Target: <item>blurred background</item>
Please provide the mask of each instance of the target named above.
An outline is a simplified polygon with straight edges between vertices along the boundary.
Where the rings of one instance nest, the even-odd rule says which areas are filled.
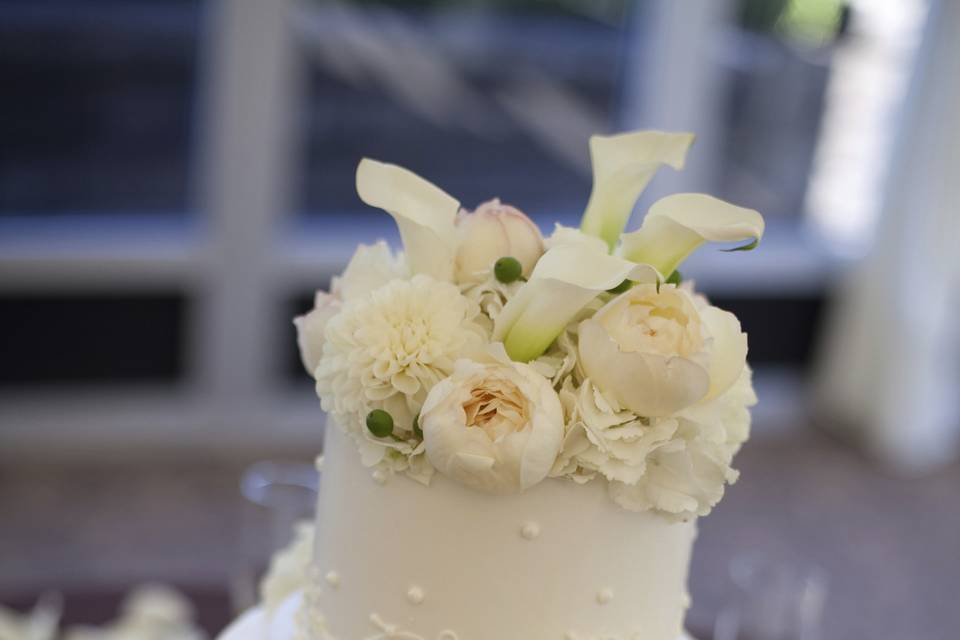
[[[760,249],[744,255],[702,250],[683,270],[720,305],[738,314],[749,336],[759,396],[753,439],[738,458],[743,478],[702,526],[691,577],[690,629],[709,639],[736,583],[735,559],[760,552],[825,577],[822,638],[945,639],[960,635],[960,467],[957,463],[959,333],[955,319],[960,278],[960,2],[940,0],[1,0],[0,19],[0,603],[27,610],[42,592],[63,593],[67,622],[101,622],[113,616],[121,594],[142,581],[163,580],[187,593],[208,633],[224,626],[249,559],[257,498],[240,492],[240,476],[258,459],[310,463],[321,447],[323,416],[296,353],[292,320],[344,265],[356,242],[398,238],[388,215],[362,206],[354,191],[353,171],[363,155],[401,164],[430,179],[470,207],[497,195],[548,227],[555,221],[576,225],[590,191],[589,134],[640,128],[695,131],[698,137],[684,172],[658,175],[637,209],[674,190],[705,191],[765,213],[768,232]]]

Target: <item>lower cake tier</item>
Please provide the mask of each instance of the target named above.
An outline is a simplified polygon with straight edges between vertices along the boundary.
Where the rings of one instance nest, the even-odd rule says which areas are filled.
[[[304,640],[311,637],[308,630],[309,621],[307,617],[308,610],[304,608],[304,600],[301,593],[295,593],[280,605],[276,610],[267,611],[261,607],[256,607],[247,611],[235,620],[218,636],[218,640]],[[691,636],[685,635],[675,640],[694,640]],[[411,636],[394,635],[393,638],[402,640]],[[384,634],[373,635],[374,638],[384,638]]]
[[[316,538],[314,583],[308,589],[304,635],[315,640],[348,640],[390,638],[417,640],[672,640],[681,636],[684,614],[689,602],[685,584],[696,525],[692,522],[674,523],[652,513],[636,513],[623,510],[607,497],[605,483],[597,479],[582,486],[565,479],[548,479],[519,495],[493,496],[471,490],[436,474],[429,488],[400,475],[379,483],[361,463],[354,444],[333,424],[327,430]]]

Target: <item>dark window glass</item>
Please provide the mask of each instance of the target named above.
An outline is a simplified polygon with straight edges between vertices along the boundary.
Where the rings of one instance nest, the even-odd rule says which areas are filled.
[[[749,350],[748,361],[753,365],[782,365],[808,367],[811,363],[825,308],[825,296],[822,294],[762,297],[756,294],[748,296],[711,296],[711,303],[736,315],[740,321],[742,328],[749,336]]]
[[[184,374],[184,324],[187,304],[183,296],[177,293],[139,294],[118,292],[107,295],[62,294],[58,293],[3,295],[0,299],[0,352],[4,355],[0,370],[0,386],[96,382],[125,383],[152,382],[174,382]]]
[[[286,382],[306,386],[310,384],[310,378],[301,361],[296,340],[296,330],[292,322],[292,318],[306,313],[313,308],[314,296],[313,292],[306,292],[295,295],[284,304],[284,317],[282,321],[282,326],[278,328],[282,333],[281,341],[283,352],[281,358],[282,374]],[[327,288],[326,283],[318,283],[318,288]]]
[[[191,122],[194,111],[195,73],[201,5],[200,0],[128,0],[120,1],[14,0],[0,3],[0,83],[4,94],[0,110],[0,214],[103,213],[181,213],[186,209]]]
[[[463,3],[430,7],[430,3],[352,4],[333,9],[320,3],[312,4],[313,19],[300,23],[301,46],[310,65],[304,118],[306,153],[302,208],[308,214],[334,214],[365,209],[354,191],[354,172],[360,157],[367,156],[405,166],[443,187],[469,208],[497,196],[531,213],[548,215],[552,219],[577,214],[589,196],[590,176],[586,145],[588,132],[608,129],[613,113],[625,36],[625,2],[604,3],[606,12],[598,15],[561,2],[492,3],[482,9]],[[558,132],[570,118],[578,125],[576,130]],[[577,151],[567,156],[556,145],[569,145]]]
[[[652,5],[622,1],[536,0],[485,3],[410,1],[400,2],[306,3],[294,26],[307,65],[307,95],[303,118],[306,165],[300,209],[309,214],[335,215],[364,209],[354,191],[355,163],[364,155],[400,164],[435,182],[470,208],[489,197],[500,197],[545,220],[576,221],[587,200],[591,180],[586,140],[590,133],[622,130],[626,121],[658,126],[624,98],[639,93],[646,39],[657,26]],[[711,59],[691,63],[717,65],[718,91],[703,108],[719,116],[717,166],[707,172],[716,184],[695,186],[774,217],[800,215],[820,125],[833,45],[843,32],[839,0],[820,2],[815,14],[792,11],[791,3],[765,0],[741,0],[727,22],[713,24]]]

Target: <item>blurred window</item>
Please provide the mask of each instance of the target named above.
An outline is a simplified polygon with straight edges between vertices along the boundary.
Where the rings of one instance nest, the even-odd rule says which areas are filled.
[[[171,383],[183,375],[183,327],[187,302],[176,292],[147,294],[121,290],[107,294],[81,294],[74,291],[0,295],[0,350],[4,359],[0,372],[0,389],[28,386],[91,382],[127,385],[134,383]]]
[[[5,88],[0,120],[0,322],[8,364],[0,382],[0,393],[21,403],[0,403],[0,422],[14,415],[30,434],[33,424],[56,425],[63,417],[56,409],[62,384],[142,382],[184,382],[195,402],[177,422],[227,425],[256,434],[266,420],[314,434],[316,399],[290,383],[310,384],[298,362],[290,316],[310,306],[310,292],[342,269],[357,242],[398,238],[391,217],[360,203],[353,174],[363,155],[403,165],[436,183],[471,208],[494,196],[527,210],[548,232],[555,221],[576,226],[591,189],[590,135],[639,128],[690,129],[699,136],[684,172],[661,171],[640,203],[676,190],[704,191],[763,212],[769,221],[763,249],[728,261],[715,251],[700,251],[684,267],[705,292],[739,314],[750,335],[754,363],[797,368],[807,365],[834,264],[824,245],[805,233],[807,210],[822,229],[860,230],[840,204],[868,207],[890,147],[880,141],[900,103],[925,0],[908,0],[912,10],[883,11],[885,0],[222,0],[9,0],[0,4],[0,80]],[[106,400],[92,396],[86,424],[123,426],[129,416],[112,414],[109,388]],[[860,89],[896,50],[897,69],[881,98]],[[846,155],[853,139],[873,139],[871,180],[855,179],[863,163]],[[190,216],[194,186],[210,212],[200,224]],[[140,412],[169,417],[178,392]],[[23,393],[28,386],[47,387],[54,402]],[[822,187],[811,196],[811,174]]]
[[[624,120],[658,126],[643,116],[644,105],[627,104],[649,51],[637,45],[655,25],[653,3],[634,3],[623,0],[521,0],[487,3],[410,0],[403,2],[303,2],[293,23],[309,70],[301,136],[306,148],[299,211],[311,216],[373,211],[361,205],[353,189],[353,172],[360,157],[369,156],[405,165],[446,189],[470,209],[490,196],[506,199],[541,219],[575,223],[590,192],[590,168],[586,145],[591,133],[622,130]],[[847,12],[840,0],[744,0],[734,3],[730,22],[713,25],[721,90],[703,108],[719,114],[719,150],[710,169],[711,185],[696,185],[776,218],[800,216],[820,123],[833,46],[845,29]],[[624,112],[639,106],[640,115]]]
[[[195,74],[201,0],[8,0],[0,4],[0,86],[4,86],[0,122],[0,215],[69,213],[180,214],[186,212],[192,116],[194,112]]]
[[[294,23],[309,67],[304,125],[306,165],[303,175],[302,210],[309,215],[365,211],[354,190],[353,172],[360,157],[370,156],[402,164],[438,183],[471,208],[491,197],[500,196],[534,214],[565,215],[585,202],[591,188],[585,142],[590,133],[608,129],[614,116],[621,61],[625,48],[627,2],[551,2],[524,1],[481,4],[464,2],[344,3],[306,2]]]

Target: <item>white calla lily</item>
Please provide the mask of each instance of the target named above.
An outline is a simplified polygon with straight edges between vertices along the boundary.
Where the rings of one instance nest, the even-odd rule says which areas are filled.
[[[545,240],[545,245],[548,249],[559,246],[575,244],[580,245],[584,245],[599,254],[605,254],[609,253],[609,248],[605,242],[600,238],[586,233],[579,229],[562,225],[558,223],[555,226],[554,232]]]
[[[383,209],[393,216],[398,226],[411,272],[415,274],[425,274],[442,281],[452,281],[457,243],[455,222],[460,206],[458,201],[436,186],[410,171],[398,166],[363,158],[357,168],[356,185],[359,196],[366,204]]]
[[[630,216],[639,196],[660,166],[667,165],[679,170],[683,168],[686,154],[695,137],[691,134],[654,131],[641,131],[610,136],[591,136],[590,148],[593,171],[593,187],[580,228],[588,234],[602,238],[610,250],[614,248]]]
[[[705,242],[734,242],[751,241],[735,250],[750,250],[758,244],[764,233],[764,219],[757,211],[736,206],[705,194],[693,193],[681,193],[664,197],[653,204],[646,216],[640,229],[622,236],[621,254],[628,259],[653,265],[664,274],[671,274],[688,255]]]
[[[614,288],[627,279],[637,282],[654,283],[662,281],[662,275],[648,265],[640,265],[596,251],[592,246],[581,244],[562,244],[551,249],[542,256],[528,281],[507,304],[496,318],[493,335],[493,340],[502,340],[511,359],[527,362],[541,355],[572,320],[580,310],[601,292]]]

